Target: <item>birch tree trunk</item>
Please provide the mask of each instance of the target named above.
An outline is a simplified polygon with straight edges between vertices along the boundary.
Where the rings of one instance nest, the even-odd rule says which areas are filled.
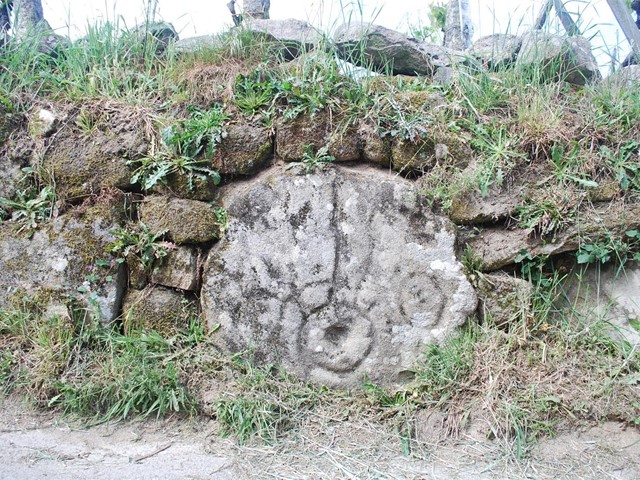
[[[445,28],[445,46],[452,49],[459,50],[464,50],[470,47],[473,33],[473,26],[471,21],[470,8],[470,4],[469,0],[449,0],[447,7],[447,14]]]

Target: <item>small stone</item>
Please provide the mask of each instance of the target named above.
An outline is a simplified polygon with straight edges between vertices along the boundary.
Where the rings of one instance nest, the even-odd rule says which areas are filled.
[[[168,287],[189,291],[195,291],[198,283],[197,271],[198,259],[198,255],[195,248],[184,246],[179,246],[174,249],[169,250],[168,254],[163,258],[159,267],[152,275],[154,283]]]
[[[183,294],[163,287],[149,287],[141,291],[130,291],[126,296],[123,304],[122,315],[124,326],[126,332],[133,332],[141,330],[154,331],[166,336],[175,335],[179,330],[188,327],[190,318],[197,314],[197,309],[195,303]]]
[[[530,282],[504,274],[483,274],[480,278],[477,289],[480,302],[479,309],[480,317],[488,320],[498,327],[507,327],[521,320],[525,320],[531,312],[531,303],[533,296],[533,286]]]
[[[150,230],[154,234],[164,233],[177,244],[198,243],[204,243],[219,238],[221,234],[221,225],[216,215],[216,209],[208,203],[184,199],[172,198],[164,196],[155,195],[147,197],[141,206],[141,220]]]
[[[57,130],[59,123],[59,116],[51,110],[43,108],[39,108],[29,117],[29,132],[31,136],[36,138],[41,137],[48,137]]]

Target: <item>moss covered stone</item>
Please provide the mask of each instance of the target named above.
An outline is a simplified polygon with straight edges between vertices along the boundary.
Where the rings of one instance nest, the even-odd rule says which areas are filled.
[[[530,282],[504,274],[485,274],[480,277],[477,290],[479,301],[480,317],[490,319],[497,327],[505,327],[519,320],[526,318],[530,314],[533,295],[533,286]]]
[[[329,120],[328,115],[324,110],[311,116],[302,115],[292,120],[278,122],[277,126],[276,141],[276,151],[277,155],[287,162],[302,161],[306,149],[309,145],[314,152],[327,145],[329,133]]]
[[[22,290],[33,296],[45,296],[49,298],[65,299],[64,304],[73,299],[93,311],[99,308],[99,317],[106,322],[112,321],[118,314],[125,283],[124,269],[104,250],[113,239],[110,233],[117,225],[108,223],[109,217],[104,213],[72,211],[55,219],[35,232],[31,238],[26,238],[23,233],[17,233],[14,225],[10,221],[0,227],[0,308],[7,303],[15,292]]]
[[[150,230],[154,234],[166,233],[169,238],[178,244],[197,243],[204,243],[218,238],[221,234],[221,226],[216,215],[216,209],[212,205],[198,201],[174,198],[163,196],[151,196],[146,198],[141,207],[141,220]]]
[[[130,188],[131,170],[126,162],[146,155],[148,144],[144,135],[145,129],[142,120],[134,116],[130,119],[122,115],[126,110],[103,121],[103,116],[90,117],[95,125],[84,125],[82,129],[71,121],[66,128],[60,130],[47,150],[42,164],[56,179],[57,195],[64,201],[76,202],[88,196],[96,194],[103,189],[111,187],[125,189]],[[82,123],[77,116],[74,123]],[[85,118],[90,113],[83,113]],[[84,122],[91,121],[84,118]]]
[[[181,293],[173,290],[161,287],[149,287],[140,291],[131,291],[126,295],[123,305],[123,321],[126,332],[144,330],[157,332],[167,336],[173,335],[179,330],[188,326],[190,318],[197,315],[197,308],[194,302]]]
[[[222,174],[233,175],[247,175],[252,174],[267,166],[273,153],[273,141],[270,130],[263,127],[248,124],[244,125],[229,125],[226,130],[227,136],[218,147],[213,158],[213,168]]]

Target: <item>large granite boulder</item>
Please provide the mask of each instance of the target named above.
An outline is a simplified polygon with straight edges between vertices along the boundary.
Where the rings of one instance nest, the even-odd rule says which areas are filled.
[[[395,383],[404,379],[427,344],[443,342],[476,308],[476,295],[454,254],[455,234],[451,223],[422,204],[414,186],[394,175],[367,168],[345,169],[336,167],[322,173],[303,176],[290,174],[280,168],[266,172],[246,183],[229,187],[221,196],[230,216],[229,228],[223,240],[214,246],[205,265],[201,298],[204,316],[210,326],[221,325],[218,341],[223,349],[233,352],[252,350],[258,363],[280,362],[291,372],[318,383],[342,387],[357,385],[365,378],[384,383]]]
[[[340,58],[346,61],[360,66],[371,67],[381,71],[390,70],[395,74],[418,75],[432,75],[435,68],[428,53],[423,50],[421,42],[408,38],[400,33],[381,26],[365,23],[354,22],[340,26],[334,34],[334,39]]]
[[[529,67],[540,68],[540,73],[550,78],[557,78],[572,84],[583,85],[588,82],[600,79],[601,77],[597,62],[592,52],[590,43],[587,39],[578,36],[568,37],[548,33],[540,31],[532,31],[522,36],[522,43],[517,60],[517,64]]]

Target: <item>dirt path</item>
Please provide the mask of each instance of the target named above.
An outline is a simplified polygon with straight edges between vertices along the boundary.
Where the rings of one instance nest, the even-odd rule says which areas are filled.
[[[231,441],[215,437],[215,422],[170,420],[129,422],[85,428],[68,423],[57,415],[30,411],[17,401],[7,400],[0,408],[0,479],[200,479],[223,480],[265,479],[388,479],[432,480],[439,479],[625,479],[634,480],[640,478],[640,432],[613,422],[579,432],[566,433],[539,443],[526,461],[515,461],[508,446],[466,435],[455,441],[424,442],[412,446],[411,456],[402,455],[399,439],[392,434],[366,422],[333,421],[319,416],[310,418],[302,429],[272,446],[238,446]]]

